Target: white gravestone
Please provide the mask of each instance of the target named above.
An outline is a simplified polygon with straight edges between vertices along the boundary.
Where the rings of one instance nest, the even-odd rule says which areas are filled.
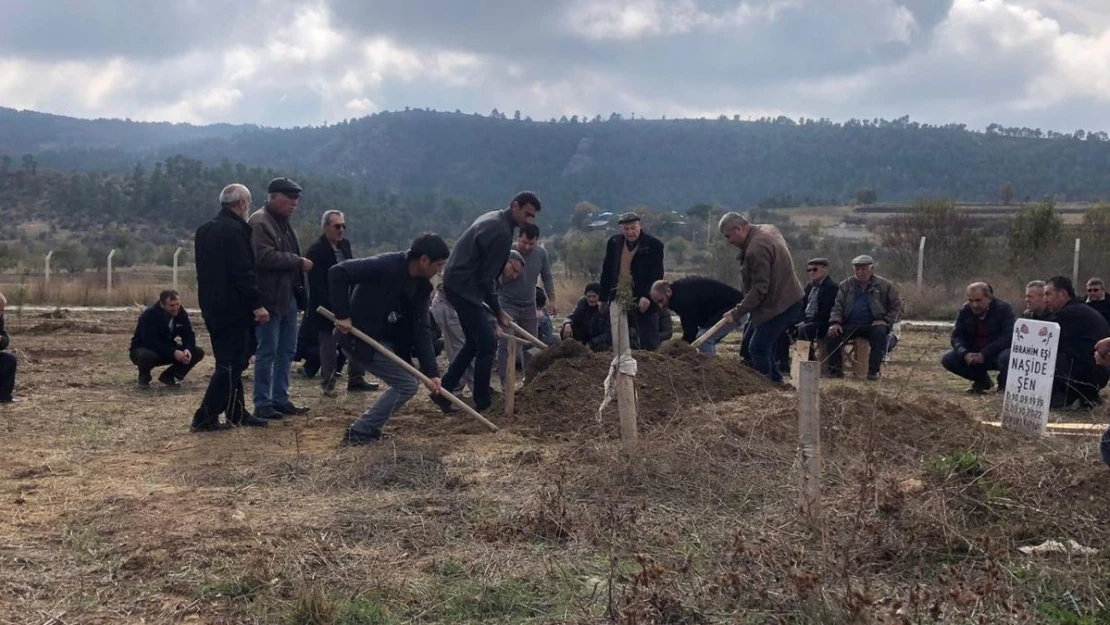
[[[1004,428],[1035,437],[1043,437],[1046,433],[1059,339],[1060,326],[1056,323],[1021,318],[1017,320],[1014,327],[1002,415],[1002,424]]]

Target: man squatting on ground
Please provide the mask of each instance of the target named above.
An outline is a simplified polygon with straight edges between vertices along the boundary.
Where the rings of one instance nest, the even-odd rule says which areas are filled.
[[[323,232],[318,240],[307,250],[306,257],[313,263],[308,275],[309,291],[309,307],[305,314],[306,322],[310,319],[316,329],[320,363],[321,385],[324,396],[335,397],[335,392],[338,363],[337,343],[333,333],[334,327],[331,321],[314,312],[320,307],[333,311],[330,294],[329,270],[338,263],[354,258],[350,242],[345,238],[346,224],[344,214],[336,209],[323,212],[321,223]],[[363,392],[377,390],[379,385],[368,383],[365,379],[365,374],[358,362],[350,362],[347,392]]]
[[[1104,281],[1101,278],[1093,277],[1086,282],[1086,303],[1097,311],[1106,319],[1110,322],[1110,297],[1107,297]]]
[[[651,298],[662,309],[669,309],[679,316],[683,332],[682,340],[690,344],[700,337],[743,300],[743,294],[738,290],[720,281],[698,276],[688,276],[672,282],[658,280],[651,287]],[[717,344],[738,326],[734,323],[729,323],[699,346],[699,352],[707,354],[715,354]]]
[[[182,305],[177,291],[165,290],[160,293],[158,303],[148,306],[139,317],[131,342],[129,356],[138,369],[138,385],[140,389],[149,389],[152,377],[151,372],[154,367],[169,365],[159,376],[159,381],[166,386],[174,386],[180,383],[194,366],[202,360],[205,354],[196,344],[196,338],[187,312]]]
[[[267,322],[270,313],[261,305],[262,297],[257,282],[251,240],[251,229],[245,221],[251,207],[251,194],[243,184],[230,184],[222,190],[219,197],[221,209],[214,219],[200,226],[195,235],[195,260],[199,303],[213,349],[215,367],[202,402],[193,418],[192,431],[212,431],[225,428],[219,422],[219,414],[226,413],[227,425],[265,426],[268,422],[252,415],[245,409],[242,376],[250,357],[250,348],[255,324]]]
[[[792,258],[785,240],[773,225],[753,225],[739,213],[730,212],[721,217],[718,228],[730,244],[740,249],[741,277],[745,290],[743,300],[725,316],[732,323],[737,323],[747,314],[751,314],[751,329],[745,336],[746,352],[754,368],[777,384],[783,380],[782,372],[775,362],[774,347],[778,340],[801,315],[803,290],[795,274]]]
[[[296,351],[298,311],[307,308],[307,297],[304,280],[305,274],[312,269],[312,261],[301,256],[299,243],[289,220],[298,205],[302,188],[289,178],[275,178],[268,186],[268,200],[247,219],[252,231],[252,242],[263,305],[271,314],[270,320],[256,327],[257,346],[254,379],[254,402],[257,417],[274,420],[306,413],[309,409],[294,405],[288,395],[291,367]]]
[[[477,411],[487,410],[492,404],[490,381],[496,349],[495,331],[487,321],[491,310],[501,327],[509,326],[510,318],[501,308],[496,283],[510,255],[514,229],[532,222],[542,205],[534,193],[524,191],[515,196],[507,208],[482,214],[459,238],[444,270],[443,285],[444,295],[455,310],[465,337],[464,345],[452,360],[442,383],[450,390],[457,386],[473,362],[474,368],[473,399]],[[445,412],[453,412],[457,409],[444,397],[437,393],[431,396],[432,401]]]
[[[417,237],[407,251],[382,254],[368,258],[349,260],[336,264],[328,274],[337,332],[348,335],[354,326],[408,362],[415,356],[422,372],[431,380],[426,385],[433,397],[439,397],[440,379],[429,324],[429,304],[433,287],[430,280],[442,270],[449,255],[448,245],[438,235],[426,233]],[[366,343],[353,337],[345,337],[341,345],[350,360],[386,383],[388,387],[367,411],[346,430],[342,445],[357,445],[371,443],[381,438],[383,427],[393,413],[416,395],[419,387],[416,377]]]
[[[991,286],[984,282],[977,282],[967,286],[967,302],[961,307],[951,335],[951,350],[942,357],[941,362],[945,369],[972,382],[969,393],[984,393],[990,391],[992,387],[989,371],[998,371],[998,389],[1004,392],[1009,362],[1015,316],[1011,306],[1006,302],[995,297]]]
[[[13,395],[17,368],[17,360],[14,354],[9,351],[10,343],[10,338],[4,326],[4,317],[7,301],[5,296],[0,292],[0,403],[10,403],[14,401]]]
[[[1107,384],[1110,379],[1110,372],[1096,364],[1095,358],[1096,346],[1099,341],[1110,336],[1110,325],[1096,310],[1077,299],[1071,279],[1061,276],[1055,276],[1046,281],[1045,292],[1046,309],[1053,314],[1049,320],[1059,324],[1060,331],[1051,402],[1051,408],[1062,408],[1074,405],[1084,408],[1090,408],[1103,402],[1098,394]]]
[[[902,303],[896,287],[888,280],[873,272],[874,261],[870,255],[861,255],[853,259],[854,275],[842,281],[831,315],[827,341],[830,377],[842,377],[843,345],[856,338],[868,339],[870,346],[867,380],[878,380],[889,333],[901,315]]]
[[[602,351],[611,349],[611,332],[609,319],[602,309],[600,301],[601,283],[588,283],[585,288],[583,296],[577,304],[574,310],[564,323],[561,329],[561,336],[563,340],[573,339],[588,346],[594,351]]]
[[[554,285],[549,258],[545,249],[538,246],[540,231],[538,226],[533,223],[528,223],[520,227],[518,239],[511,247],[522,256],[523,266],[519,277],[512,279],[502,275],[498,297],[501,307],[515,323],[534,336],[538,336],[538,322],[536,304],[536,279],[542,279],[544,289],[549,296],[548,303],[554,296]],[[503,335],[498,342],[497,356],[498,375],[503,389],[507,371],[508,343],[508,336]],[[524,365],[530,360],[527,345],[524,350]]]
[[[602,311],[608,314],[608,306],[615,301],[619,285],[630,280],[633,299],[632,307],[627,314],[632,348],[653,351],[661,344],[659,309],[650,297],[651,285],[664,278],[664,245],[660,240],[642,231],[640,217],[635,213],[629,212],[621,215],[618,220],[622,233],[613,236],[608,240],[600,278]]]
[[[1035,320],[1048,320],[1051,315],[1046,308],[1045,295],[1045,282],[1041,280],[1035,280],[1028,283],[1025,290],[1023,301],[1025,308],[1021,315],[1022,317]]]

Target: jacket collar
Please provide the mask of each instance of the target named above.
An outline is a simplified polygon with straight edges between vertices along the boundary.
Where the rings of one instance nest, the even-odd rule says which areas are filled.
[[[220,214],[219,212],[218,217],[227,217],[245,225],[246,225],[246,220],[238,214],[230,209],[221,207]]]

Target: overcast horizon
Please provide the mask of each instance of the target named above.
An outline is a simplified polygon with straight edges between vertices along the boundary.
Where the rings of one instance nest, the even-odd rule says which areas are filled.
[[[495,108],[510,116],[516,110],[539,121],[562,115],[689,118],[718,116],[858,119],[910,117],[921,124],[961,123],[980,130],[993,123],[1061,131],[1105,130],[1110,107],[1110,2],[1087,0],[845,0],[834,4],[815,0],[566,0],[559,2],[492,0],[471,1],[249,0],[230,6],[210,0],[186,0],[172,5],[131,0],[95,2],[0,0],[0,106],[85,118],[275,126],[314,126],[406,107],[487,114]]]

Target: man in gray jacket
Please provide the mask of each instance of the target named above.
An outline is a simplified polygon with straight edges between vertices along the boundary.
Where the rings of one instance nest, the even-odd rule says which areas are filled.
[[[454,389],[474,361],[474,401],[476,410],[483,411],[492,405],[489,385],[496,348],[496,340],[488,321],[487,307],[493,312],[502,328],[509,326],[510,318],[501,308],[495,283],[503,270],[511,249],[514,229],[532,222],[542,205],[535,194],[526,191],[518,194],[505,209],[482,214],[459,238],[445,268],[443,282],[445,296],[457,313],[466,341],[451,363],[442,381],[443,388]],[[432,400],[446,413],[457,409],[441,395],[432,395]]]
[[[301,256],[298,240],[288,219],[298,206],[301,187],[288,178],[278,178],[271,181],[268,187],[269,198],[262,208],[251,215],[247,222],[252,232],[251,239],[263,305],[270,313],[270,320],[255,327],[257,343],[253,396],[257,417],[274,420],[309,411],[293,404],[288,396],[289,374],[296,351],[298,310],[307,308],[304,274],[312,269],[313,262]]]
[[[531,222],[521,227],[518,239],[513,245],[513,249],[519,253],[523,260],[522,272],[518,278],[511,280],[503,275],[498,296],[502,308],[512,320],[534,336],[538,335],[538,321],[535,290],[537,279],[542,279],[549,306],[554,294],[554,285],[549,258],[545,249],[538,246],[540,228]],[[502,336],[498,344],[497,357],[498,373],[503,388],[507,371],[508,351],[508,337]],[[525,349],[524,361],[526,366],[530,359]]]
[[[854,275],[842,282],[831,314],[827,341],[830,377],[842,377],[842,344],[856,338],[864,338],[870,342],[870,350],[867,379],[873,381],[878,379],[889,332],[901,315],[902,302],[895,286],[888,280],[875,274],[873,270],[874,261],[870,255],[861,255],[853,259]]]

